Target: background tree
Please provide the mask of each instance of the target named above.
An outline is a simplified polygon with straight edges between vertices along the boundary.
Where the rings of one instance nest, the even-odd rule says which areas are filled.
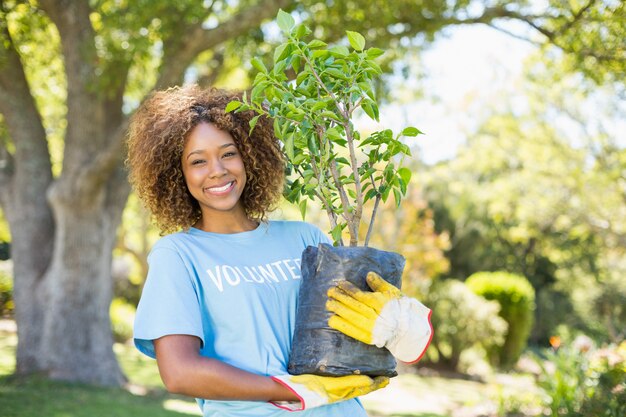
[[[626,288],[618,277],[625,273],[623,237],[625,229],[623,219],[626,170],[623,145],[617,143],[617,136],[603,128],[603,119],[617,117],[622,110],[601,104],[603,98],[580,94],[582,81],[575,75],[561,76],[561,82],[531,83],[528,99],[529,108],[523,111],[497,113],[488,119],[468,141],[455,159],[440,164],[427,174],[427,197],[434,210],[437,233],[449,232],[451,245],[446,255],[450,260],[450,277],[463,279],[480,270],[505,270],[523,275],[529,279],[537,291],[537,318],[533,336],[535,342],[545,342],[558,324],[567,324],[584,329],[602,338],[617,341],[624,335],[616,324],[624,317],[623,304],[626,299]],[[581,112],[583,100],[593,100],[597,107],[593,120]],[[613,88],[606,88],[605,96],[613,97]],[[597,96],[601,91],[588,88]]]
[[[482,23],[493,25],[507,19],[522,20],[540,32],[551,24],[563,23],[558,35],[546,39],[558,45],[564,35],[577,35],[585,23],[601,19],[607,27],[588,36],[604,36],[602,46],[620,53],[609,41],[620,43],[623,18],[623,5],[597,1],[582,5],[558,2],[548,11],[536,14],[525,1],[472,2],[465,0],[442,2],[438,0],[375,2],[357,0],[340,2],[273,0],[226,2],[147,0],[120,2],[109,0],[1,0],[0,9],[0,204],[11,229],[11,254],[14,261],[16,317],[18,326],[17,373],[43,372],[54,378],[118,385],[124,380],[113,354],[108,309],[111,298],[111,254],[129,190],[123,165],[123,141],[130,114],[150,90],[182,83],[186,77],[212,82],[223,79],[226,71],[235,70],[245,80],[245,72],[237,69],[238,63],[250,61],[246,55],[271,54],[272,32],[264,30],[261,23],[275,16],[279,8],[290,10],[302,20],[307,20],[330,41],[338,40],[345,27],[364,33],[372,45],[383,42],[406,49],[427,44],[440,30],[451,25]],[[581,54],[587,50],[580,48],[566,53]],[[616,71],[607,64],[607,71]]]

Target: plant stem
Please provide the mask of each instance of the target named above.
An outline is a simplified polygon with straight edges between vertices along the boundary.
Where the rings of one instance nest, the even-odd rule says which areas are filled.
[[[380,193],[378,193],[377,192],[374,206],[370,220],[364,244],[365,248],[366,247],[368,246],[376,216],[381,197]],[[372,174],[370,176],[372,184],[372,187],[375,187],[375,182]]]
[[[343,186],[340,181],[339,174],[336,161],[332,160],[330,163],[330,170],[336,187],[339,193],[342,205],[344,209],[341,216],[345,219],[348,224],[349,229],[351,238],[351,247],[356,245],[352,245],[353,237],[353,224],[354,214],[350,213],[349,209],[351,206],[350,202]]]
[[[355,181],[356,201],[356,206],[354,211],[352,214],[352,218],[351,222],[354,224],[349,223],[349,227],[356,229],[356,233],[354,245],[351,239],[351,246],[357,246],[358,242],[358,229],[362,217],[363,205],[363,197],[361,187],[360,175],[359,174],[354,145],[354,141],[353,132],[350,125],[349,116],[343,123],[346,134],[350,157],[350,162],[353,173],[353,177]]]
[[[315,194],[322,203],[329,219],[332,230],[337,226],[337,216],[333,209],[332,202],[327,200],[318,190],[314,190]],[[320,181],[325,181],[327,177],[321,174],[314,157],[311,160],[311,166],[313,170],[314,174]],[[344,246],[341,238],[339,241],[340,246]],[[303,173],[299,170],[300,177],[304,177]]]

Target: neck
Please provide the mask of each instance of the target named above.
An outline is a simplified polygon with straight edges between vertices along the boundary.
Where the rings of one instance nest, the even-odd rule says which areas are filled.
[[[214,212],[210,217],[203,215],[194,226],[196,228],[207,232],[223,234],[231,234],[244,232],[253,230],[258,227],[258,222],[249,219],[245,214],[242,215],[216,216]]]

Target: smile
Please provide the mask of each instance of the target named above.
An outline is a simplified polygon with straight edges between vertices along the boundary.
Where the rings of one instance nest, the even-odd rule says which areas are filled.
[[[235,182],[233,181],[219,187],[205,188],[205,192],[206,191],[212,194],[222,194],[227,192],[234,187]]]

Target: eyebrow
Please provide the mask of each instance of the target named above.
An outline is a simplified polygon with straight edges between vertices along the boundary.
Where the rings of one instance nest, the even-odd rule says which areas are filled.
[[[190,152],[186,157],[186,159],[195,154],[201,154],[205,151],[201,149],[197,149]],[[235,146],[236,147],[235,143],[226,143],[222,145],[217,149],[221,149],[220,150],[231,146]]]

